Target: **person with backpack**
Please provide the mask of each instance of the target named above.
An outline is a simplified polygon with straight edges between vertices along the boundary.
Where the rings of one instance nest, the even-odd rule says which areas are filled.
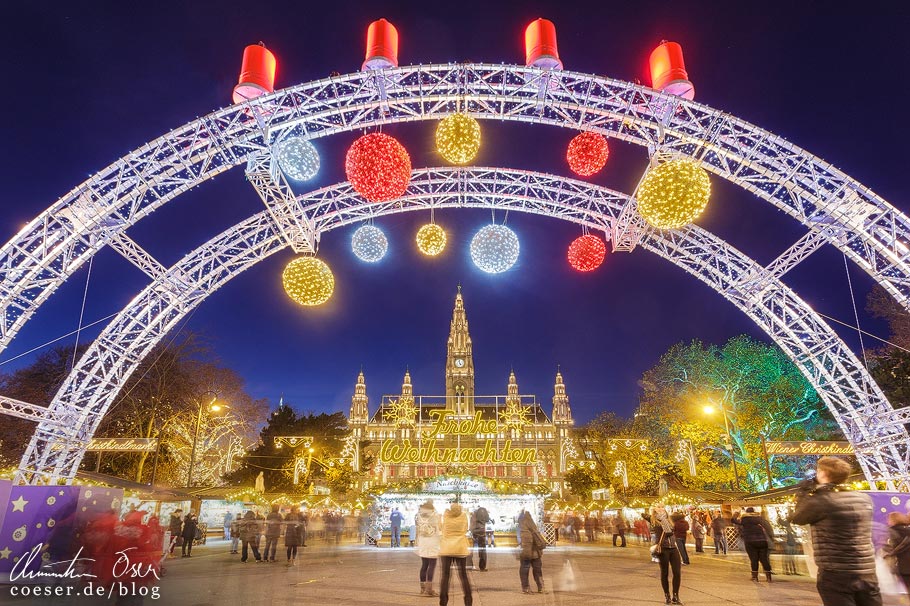
[[[486,532],[486,527],[490,520],[489,512],[482,506],[476,509],[472,515],[472,534],[475,546],[478,550],[478,562],[480,571],[487,571]]]
[[[433,597],[437,595],[433,589],[433,578],[440,546],[440,518],[434,507],[433,501],[429,499],[421,505],[415,518],[416,535],[415,540],[417,553],[421,560],[421,568],[419,573],[420,595]]]

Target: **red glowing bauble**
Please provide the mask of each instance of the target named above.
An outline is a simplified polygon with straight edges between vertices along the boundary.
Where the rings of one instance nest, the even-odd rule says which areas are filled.
[[[609,156],[609,150],[606,138],[599,134],[591,132],[582,132],[571,140],[567,149],[566,158],[572,171],[581,176],[590,176],[601,170],[605,165]]]
[[[590,234],[581,236],[572,242],[568,249],[568,260],[571,266],[575,269],[582,272],[592,271],[601,265],[604,260],[606,252],[606,246],[603,240],[596,236]]]
[[[371,202],[385,202],[399,197],[405,193],[411,177],[411,161],[406,149],[393,137],[379,133],[371,133],[361,137],[352,144],[347,153],[345,167],[347,177],[354,189],[367,200]]]

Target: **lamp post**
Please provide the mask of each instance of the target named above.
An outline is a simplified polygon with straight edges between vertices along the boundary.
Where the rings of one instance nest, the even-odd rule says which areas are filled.
[[[187,482],[188,487],[192,486],[192,481],[195,464],[197,446],[202,414],[205,407],[204,401],[200,401],[198,407],[196,421],[193,436],[191,455],[188,473]],[[202,393],[213,395],[212,399],[208,404],[208,408],[213,412],[218,412],[227,407],[226,405],[220,405],[216,404],[217,398],[217,393],[210,391]]]
[[[741,490],[737,465],[734,452],[732,434],[730,430],[727,414],[722,402],[718,405],[722,413],[727,439],[728,450],[731,458],[735,481],[735,487],[737,490]],[[707,414],[712,414],[715,408],[711,405],[706,405],[702,410]]]

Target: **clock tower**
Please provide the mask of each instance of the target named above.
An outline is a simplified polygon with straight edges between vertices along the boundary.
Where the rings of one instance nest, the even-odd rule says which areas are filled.
[[[468,329],[468,325],[460,286],[459,284],[450,329],[450,334],[447,343],[446,378],[446,409],[454,412],[458,415],[473,416],[474,412],[474,366],[472,354],[472,344]]]

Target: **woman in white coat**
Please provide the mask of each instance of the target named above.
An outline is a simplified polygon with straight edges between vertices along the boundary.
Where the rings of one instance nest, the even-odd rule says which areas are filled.
[[[415,518],[416,536],[416,545],[417,553],[421,559],[421,567],[419,575],[421,595],[430,596],[436,596],[433,587],[433,577],[439,552],[441,532],[440,525],[440,517],[436,511],[432,501],[428,500],[421,505]]]

